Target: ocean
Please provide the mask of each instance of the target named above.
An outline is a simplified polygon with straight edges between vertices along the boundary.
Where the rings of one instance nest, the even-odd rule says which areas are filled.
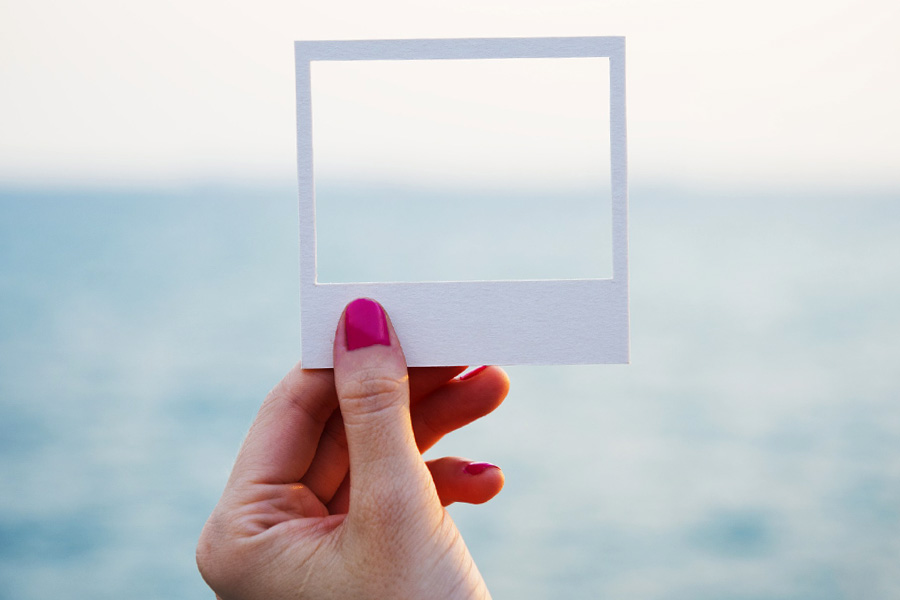
[[[450,508],[495,598],[597,598],[672,600],[886,600],[900,598],[900,189],[736,189],[660,184],[631,187],[630,202],[631,365],[510,367],[511,395],[495,413],[442,441],[428,456],[457,455],[500,464],[508,481],[502,493],[486,505]],[[222,489],[233,458],[262,398],[299,357],[299,296],[296,190],[290,185],[209,184],[106,188],[0,188],[0,599],[212,598],[195,568],[193,546]],[[320,245],[321,263],[334,280],[374,277],[397,278],[593,276],[606,255],[578,250],[603,236],[602,210],[585,220],[595,203],[581,191],[495,190],[486,198],[464,189],[382,189],[369,181],[332,190],[343,206]],[[365,271],[372,263],[402,270]],[[389,211],[378,208],[386,199],[400,203]]]

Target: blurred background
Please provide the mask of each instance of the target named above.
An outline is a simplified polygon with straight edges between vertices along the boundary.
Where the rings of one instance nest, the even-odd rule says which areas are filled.
[[[299,356],[293,47],[295,39],[623,35],[627,37],[632,343],[629,366],[511,367],[512,391],[499,411],[443,441],[430,455],[454,454],[498,463],[507,475],[507,488],[488,505],[450,508],[496,598],[748,599],[891,599],[900,597],[900,316],[900,118],[900,4],[884,0],[762,1],[756,3],[631,1],[331,2],[63,2],[0,3],[0,598],[210,598],[193,562],[194,544],[262,397]],[[537,163],[498,150],[436,172],[408,161],[427,149],[398,141],[380,162],[361,151],[355,129],[331,149],[332,167],[318,173],[331,200],[326,246],[334,279],[363,277],[366,227],[382,232],[406,277],[517,277],[523,263],[543,276],[594,269],[591,237],[604,231],[603,180],[584,180],[576,161],[604,135],[600,129],[580,147],[578,129]],[[531,94],[547,99],[557,85],[534,85]],[[420,248],[434,249],[428,261],[417,261]],[[521,129],[508,123],[498,140]]]

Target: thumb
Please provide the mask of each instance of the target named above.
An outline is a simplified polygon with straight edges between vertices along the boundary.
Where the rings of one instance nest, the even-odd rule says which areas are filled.
[[[425,493],[433,484],[416,445],[409,412],[409,383],[405,358],[395,333],[382,307],[375,301],[363,298],[355,300],[347,306],[338,325],[334,347],[334,366],[335,384],[347,438],[351,481],[349,515],[379,515],[382,525],[389,514],[422,508],[421,502],[437,502],[437,495]]]

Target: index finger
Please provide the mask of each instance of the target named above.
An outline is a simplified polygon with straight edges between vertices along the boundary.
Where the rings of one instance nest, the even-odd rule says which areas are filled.
[[[314,457],[323,428],[338,404],[335,389],[332,369],[304,370],[298,362],[287,375],[271,391],[263,403],[244,441],[235,463],[229,483],[290,483],[298,481],[303,477]]]
[[[409,376],[410,398],[413,405],[422,399],[453,379],[465,370],[465,367],[459,366],[450,366],[448,367],[412,367],[408,368]]]

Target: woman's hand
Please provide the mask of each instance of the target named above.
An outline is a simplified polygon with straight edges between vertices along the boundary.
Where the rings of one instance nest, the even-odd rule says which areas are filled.
[[[222,600],[299,598],[374,599],[490,598],[486,587],[444,505],[459,501],[481,504],[496,495],[504,483],[499,468],[458,458],[442,458],[425,463],[420,454],[446,434],[494,410],[507,394],[508,381],[502,369],[491,367],[457,380],[461,367],[407,369],[398,340],[382,308],[372,300],[362,299],[350,303],[341,318],[335,336],[334,370],[302,370],[298,364],[269,394],[244,442],[222,496],[202,532],[197,551],[198,564],[203,577]]]

